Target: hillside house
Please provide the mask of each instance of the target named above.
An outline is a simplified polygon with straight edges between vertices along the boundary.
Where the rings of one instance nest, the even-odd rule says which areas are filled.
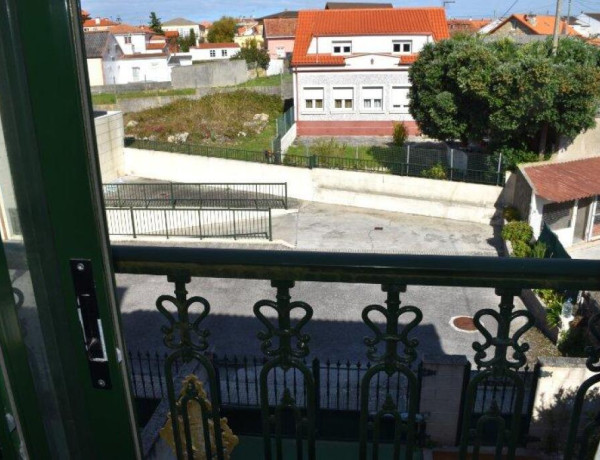
[[[192,61],[208,61],[229,59],[237,54],[241,47],[235,43],[202,43],[194,47],[190,47],[189,52],[192,57]]]
[[[118,60],[122,58],[124,54],[113,35],[106,31],[98,31],[94,32],[85,32],[84,35],[85,48],[90,86],[100,86],[112,84],[116,81],[118,69]]]
[[[164,22],[161,27],[164,32],[178,32],[178,36],[184,38],[188,38],[193,30],[196,38],[196,45],[200,43],[203,39],[203,28],[199,23],[183,18],[179,17]]]
[[[491,29],[487,33],[494,36],[501,37],[514,37],[526,35],[549,36],[553,35],[555,24],[555,16],[529,14],[514,14],[498,23]],[[578,32],[565,21],[561,21],[559,25],[559,33],[562,35],[579,36]]]
[[[291,58],[294,46],[297,21],[297,18],[275,18],[273,19],[264,19],[264,23],[263,34],[265,42],[265,46],[268,51],[271,60],[267,72],[268,75],[275,75],[284,72],[285,60]]]
[[[351,135],[391,135],[395,122],[402,122],[412,136],[418,133],[417,125],[409,113],[409,87],[408,70],[422,48],[428,43],[439,41],[449,37],[444,8],[398,8],[394,9],[380,9],[312,10],[299,12],[292,62],[294,95],[298,135],[314,136]]]

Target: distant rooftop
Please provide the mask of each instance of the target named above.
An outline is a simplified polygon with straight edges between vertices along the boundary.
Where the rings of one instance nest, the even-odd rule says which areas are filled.
[[[294,37],[295,35],[297,20],[296,18],[277,18],[273,19],[264,19],[264,34],[266,38],[287,37]]]
[[[256,19],[260,21],[267,19],[284,19],[297,18],[298,16],[298,11],[293,11],[285,10],[283,11],[262,17]]]
[[[361,2],[327,2],[325,6],[325,10],[336,9],[364,9],[373,8],[377,9],[384,8],[393,8],[393,5],[390,3],[383,3]]]
[[[85,49],[87,58],[100,58],[102,57],[108,41],[110,37],[110,32],[106,31],[100,31],[96,32],[84,32]]]
[[[164,26],[174,26],[185,25],[185,26],[192,25],[190,26],[198,25],[198,23],[187,19],[185,18],[178,17],[164,22],[161,24]]]

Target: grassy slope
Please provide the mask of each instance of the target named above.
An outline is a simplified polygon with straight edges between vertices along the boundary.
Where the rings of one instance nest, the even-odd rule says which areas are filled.
[[[235,92],[208,95],[198,100],[179,100],[166,106],[125,115],[125,124],[132,120],[138,122],[138,126],[126,128],[126,134],[141,137],[153,136],[160,141],[166,141],[169,135],[184,132],[190,133],[188,143],[220,146],[259,151],[271,148],[271,140],[275,134],[275,119],[282,113],[283,103],[278,96],[265,95],[241,89]],[[269,115],[269,122],[259,135],[243,124],[253,120],[254,114],[265,113]],[[246,137],[236,135],[241,131],[247,133]]]

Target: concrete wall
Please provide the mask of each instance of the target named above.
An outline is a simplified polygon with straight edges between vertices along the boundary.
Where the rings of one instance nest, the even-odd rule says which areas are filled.
[[[96,86],[91,88],[92,94],[107,93],[120,93],[153,90],[163,90],[172,88],[171,81],[167,82],[142,82],[122,84],[108,84],[101,86]]]
[[[285,60],[283,59],[271,58],[269,65],[266,71],[266,76],[278,75],[282,73],[284,73],[285,65]]]
[[[92,59],[88,58],[87,61],[87,66],[89,78],[90,86],[99,86],[104,85],[104,73],[103,62],[102,58],[96,58]]]
[[[596,118],[596,127],[590,129],[582,133],[573,140],[566,138],[560,140],[558,153],[553,157],[555,158],[564,161],[596,156],[600,156],[600,118]]]
[[[322,169],[307,169],[171,153],[125,148],[126,173],[141,177],[179,182],[229,182],[233,178],[250,182],[288,182],[288,196],[305,200],[430,216],[488,224],[495,215],[495,205],[502,191],[501,187],[380,174]]]
[[[99,158],[102,180],[104,182],[111,182],[123,175],[125,167],[123,150],[124,148],[124,137],[123,114],[120,112],[109,112],[108,114],[95,118],[95,125]]]
[[[285,154],[296,138],[297,134],[297,125],[298,124],[294,123],[285,135],[282,137],[281,142],[281,152]]]
[[[172,72],[172,83],[174,88],[186,88],[213,87],[235,85],[248,81],[248,71],[246,62],[242,60],[222,60],[224,61],[204,63],[191,66],[179,67],[174,68]]]

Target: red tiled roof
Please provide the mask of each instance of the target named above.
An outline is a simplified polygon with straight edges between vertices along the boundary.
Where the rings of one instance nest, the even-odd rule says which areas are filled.
[[[139,53],[137,54],[125,55],[121,58],[126,59],[133,59],[131,60],[140,59],[154,59],[166,57],[170,56],[166,53]]]
[[[418,54],[412,54],[408,55],[404,55],[400,57],[400,63],[403,64],[410,64],[414,63],[417,59],[418,58]]]
[[[165,37],[170,38],[175,38],[179,37],[179,32],[177,31],[165,31]]]
[[[336,36],[418,34],[431,34],[436,41],[449,38],[448,26],[443,8],[397,8],[393,9],[362,9],[340,10],[307,10],[299,12],[292,65],[344,65],[344,56],[334,56],[327,54],[307,54],[308,48],[313,37],[320,36]]]
[[[469,19],[449,19],[448,21],[449,31],[451,35],[458,33],[475,33],[485,26],[491,23],[493,21],[490,19],[481,19],[477,20]]]
[[[278,18],[274,19],[264,19],[264,27],[265,37],[269,38],[284,37],[294,37],[296,32],[297,18]]]
[[[513,19],[516,20],[531,30],[534,35],[551,35],[554,33],[555,17],[547,15],[535,15],[535,25],[527,18],[531,15],[523,14],[514,14],[509,17],[500,23],[488,33],[492,34],[502,26]],[[568,34],[577,36],[581,35],[571,27],[566,24],[566,21],[561,21],[559,28],[561,34],[565,34],[565,26]]]
[[[190,48],[203,49],[208,49],[227,48],[239,48],[240,46],[239,44],[235,43],[202,43],[198,45]]]
[[[165,40],[165,35],[154,35],[150,37],[150,41],[160,41],[164,42]]]
[[[548,200],[555,202],[561,202],[579,199],[600,194],[600,157],[593,157],[584,159],[558,163],[546,163],[542,165],[521,166],[520,170],[529,180],[536,194]]]
[[[151,50],[161,50],[167,46],[166,43],[149,43],[146,45],[146,49]]]
[[[108,27],[108,29],[111,33],[116,34],[139,34],[154,33],[153,31],[149,31],[145,29],[138,27],[126,24],[121,24],[112,26]]]
[[[90,18],[92,19],[88,19],[83,23],[83,27],[100,27],[115,26],[119,24],[107,18]]]

